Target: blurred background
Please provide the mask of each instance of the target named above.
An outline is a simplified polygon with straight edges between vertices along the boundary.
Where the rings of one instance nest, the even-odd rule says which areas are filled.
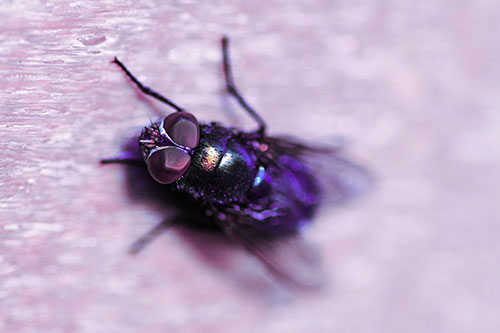
[[[499,249],[500,127],[500,2],[491,0],[465,1],[438,0],[410,1],[156,1],[28,1],[1,1],[0,6],[0,288],[0,331],[5,332],[385,332],[500,332],[500,253]],[[373,172],[378,182],[370,193],[344,206],[324,207],[305,236],[323,256],[328,285],[317,293],[293,293],[274,281],[253,257],[216,236],[177,228],[167,232],[136,257],[126,254],[128,246],[168,214],[168,208],[131,190],[125,167],[99,165],[99,159],[119,153],[125,140],[136,135],[142,126],[171,110],[137,93],[111,61],[116,55],[142,80],[195,114],[200,121],[217,121],[251,130],[255,124],[223,93],[219,39],[223,33],[230,35],[236,81],[244,95],[268,122],[270,134],[292,134],[311,143],[343,138],[350,156]]]

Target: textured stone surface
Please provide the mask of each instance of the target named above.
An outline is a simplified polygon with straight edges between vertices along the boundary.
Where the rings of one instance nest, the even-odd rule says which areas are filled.
[[[496,332],[500,330],[499,208],[500,166],[500,34],[498,1],[265,1],[28,1],[1,1],[0,6],[0,186],[0,332],[164,332],[168,331],[269,332]],[[339,135],[347,139],[350,153],[377,174],[378,186],[363,199],[337,209],[325,207],[307,236],[323,254],[330,286],[317,294],[294,295],[275,284],[250,256],[213,236],[180,229],[169,231],[137,257],[126,255],[127,247],[165,215],[167,208],[128,192],[126,171],[120,166],[98,166],[98,158],[118,153],[124,140],[168,108],[136,93],[119,70],[109,63],[117,55],[143,80],[204,120],[217,120],[251,129],[252,123],[221,91],[219,37],[225,33],[231,36],[236,79],[241,89],[268,122],[271,133],[293,133],[309,141],[330,140]]]

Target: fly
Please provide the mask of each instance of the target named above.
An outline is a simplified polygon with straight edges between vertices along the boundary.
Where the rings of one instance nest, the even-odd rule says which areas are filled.
[[[227,37],[222,37],[222,59],[226,90],[253,119],[259,127],[254,131],[246,132],[234,127],[227,127],[215,122],[199,123],[195,116],[169,99],[138,81],[122,62],[115,57],[114,61],[142,92],[170,106],[175,112],[144,128],[138,138],[139,150],[138,155],[100,160],[102,164],[117,163],[144,166],[155,181],[177,191],[186,193],[204,212],[204,224],[208,221],[256,256],[268,270],[281,280],[299,286],[314,286],[319,282],[316,256],[300,239],[300,230],[310,222],[323,196],[328,192],[321,186],[322,182],[307,162],[311,157],[330,155],[332,163],[327,166],[331,171],[334,181],[331,186],[341,197],[351,190],[352,181],[344,179],[346,174],[355,174],[359,180],[366,175],[362,169],[337,156],[337,149],[325,149],[310,147],[294,139],[268,136],[265,121],[241,95],[234,82],[229,55],[229,41]],[[132,251],[137,252],[170,223],[166,222],[159,225],[134,244]]]

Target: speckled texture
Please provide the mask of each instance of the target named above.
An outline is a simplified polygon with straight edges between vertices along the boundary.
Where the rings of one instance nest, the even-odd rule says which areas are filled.
[[[404,1],[240,1],[27,1],[0,2],[0,145],[3,156],[0,160],[0,332],[255,332],[500,332],[499,197],[500,179],[500,65],[500,3],[495,0],[462,1],[442,0]],[[329,286],[319,293],[292,295],[271,280],[254,259],[215,236],[181,229],[170,230],[137,257],[126,255],[127,247],[165,215],[168,209],[129,192],[126,171],[118,166],[99,167],[98,158],[120,152],[123,141],[166,110],[164,106],[137,94],[110,60],[118,55],[139,78],[195,114],[202,121],[218,121],[251,129],[253,123],[222,93],[219,39],[224,32],[232,37],[236,81],[243,92],[269,123],[270,134],[289,133],[311,141],[333,141],[338,135],[345,138],[352,156],[372,169],[378,180],[375,190],[358,201],[340,208],[325,207],[306,236],[323,254]]]

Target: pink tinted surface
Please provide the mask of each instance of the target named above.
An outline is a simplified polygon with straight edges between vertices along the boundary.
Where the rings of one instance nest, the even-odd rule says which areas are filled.
[[[0,332],[164,332],[168,331],[269,332],[500,332],[500,256],[499,250],[500,126],[500,3],[495,0],[461,1],[445,0],[401,1],[266,1],[262,3],[215,1],[33,1],[2,1],[0,5],[0,271]],[[202,121],[217,120],[251,129],[252,121],[221,93],[219,37],[225,33],[231,36],[236,79],[241,89],[268,122],[271,133],[290,133],[313,142],[345,137],[352,156],[375,172],[378,180],[373,192],[346,206],[324,207],[306,236],[323,254],[329,284],[322,292],[294,295],[273,282],[253,258],[214,236],[178,229],[168,232],[136,257],[125,254],[128,246],[164,216],[166,207],[128,196],[126,173],[122,166],[99,166],[98,158],[118,153],[124,140],[169,108],[139,95],[110,61],[117,55],[144,81],[192,112]]]

